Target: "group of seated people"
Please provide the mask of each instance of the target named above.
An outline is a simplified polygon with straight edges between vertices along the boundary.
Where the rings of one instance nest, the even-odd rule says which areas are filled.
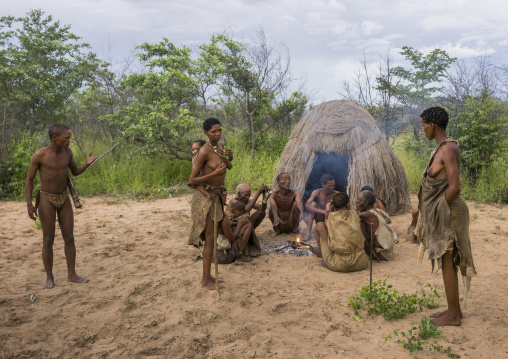
[[[393,247],[398,238],[392,228],[390,216],[385,212],[385,203],[376,197],[370,187],[366,186],[361,190],[356,201],[356,210],[351,210],[349,195],[335,190],[335,181],[332,175],[321,176],[321,188],[313,191],[309,199],[304,202],[300,193],[291,189],[291,176],[285,172],[277,175],[278,190],[268,194],[268,187],[263,184],[251,198],[251,188],[246,184],[239,185],[236,190],[236,196],[228,202],[218,242],[218,262],[222,264],[232,263],[233,261],[248,262],[261,251],[261,246],[255,234],[255,230],[265,218],[268,201],[270,202],[269,216],[276,236],[283,233],[299,233],[299,222],[305,220],[307,227],[306,240],[310,240],[313,222],[315,222],[317,248],[311,247],[314,253],[323,258],[324,264],[331,270],[341,272],[357,271],[367,268],[371,247],[371,239],[373,247],[373,259],[379,261],[393,259]],[[257,203],[260,196],[262,196],[262,203]]]

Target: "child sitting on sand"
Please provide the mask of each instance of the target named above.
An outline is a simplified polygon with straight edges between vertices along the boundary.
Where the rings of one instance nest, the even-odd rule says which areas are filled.
[[[222,227],[225,237],[229,240],[230,244],[229,248],[218,252],[218,263],[223,264],[228,264],[234,261],[244,262],[248,262],[252,261],[252,257],[249,257],[249,240],[251,236],[252,229],[252,225],[249,219],[249,215],[245,211],[245,203],[238,201],[231,204],[228,209],[229,209],[230,216],[225,216],[223,222]]]

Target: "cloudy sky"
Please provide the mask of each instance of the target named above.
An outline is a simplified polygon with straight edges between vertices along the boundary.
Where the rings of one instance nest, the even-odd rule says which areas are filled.
[[[41,8],[63,24],[70,24],[73,32],[92,45],[93,50],[100,55],[110,55],[119,60],[125,57],[135,46],[145,42],[159,42],[164,36],[174,43],[192,46],[209,40],[210,34],[228,29],[232,29],[237,37],[245,39],[254,38],[257,29],[262,25],[270,42],[277,44],[282,42],[289,48],[294,76],[307,78],[308,87],[317,91],[313,103],[338,98],[342,81],[352,78],[356,68],[356,62],[366,55],[368,61],[375,63],[391,47],[394,56],[405,44],[426,53],[438,47],[447,51],[453,56],[467,58],[483,55],[490,55],[493,61],[508,64],[508,0],[466,0],[355,0],[322,0],[270,0],[213,0],[101,0],[24,0],[18,1],[0,0],[1,15],[23,16],[29,9]],[[395,61],[403,61],[399,56],[395,56]]]

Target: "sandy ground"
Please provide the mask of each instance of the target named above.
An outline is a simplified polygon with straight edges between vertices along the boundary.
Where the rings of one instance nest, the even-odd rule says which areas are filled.
[[[61,236],[57,233],[54,264],[56,288],[43,291],[45,276],[40,255],[42,234],[28,217],[24,203],[0,202],[0,358],[94,358],[99,357],[132,358],[152,357],[165,358],[410,358],[408,351],[394,341],[385,343],[384,338],[396,329],[405,331],[419,324],[421,317],[436,310],[424,310],[397,321],[385,321],[381,316],[358,323],[348,305],[348,297],[369,281],[369,270],[347,274],[335,273],[316,265],[319,261],[315,256],[299,257],[273,253],[257,258],[251,263],[220,266],[220,277],[227,281],[219,303],[214,292],[200,289],[202,261],[194,261],[197,251],[186,244],[190,223],[190,196],[142,202],[100,198],[85,199],[84,208],[76,212],[77,274],[91,278],[87,285],[66,282],[66,267]],[[440,343],[466,358],[508,358],[508,318],[506,314],[508,290],[506,255],[508,247],[508,206],[476,205],[468,202],[472,218],[471,229],[472,247],[478,274],[474,279],[462,327],[445,327]],[[398,289],[410,293],[423,289],[426,283],[437,285],[442,283],[441,275],[430,274],[430,262],[418,263],[416,246],[404,241],[405,231],[410,220],[410,213],[393,218],[396,231],[402,240],[395,248],[395,261],[373,265],[374,280],[385,278]],[[266,244],[273,240],[269,219],[265,219],[257,233]],[[419,352],[418,358],[446,358],[444,353]],[[37,297],[33,303],[28,299],[32,295]]]

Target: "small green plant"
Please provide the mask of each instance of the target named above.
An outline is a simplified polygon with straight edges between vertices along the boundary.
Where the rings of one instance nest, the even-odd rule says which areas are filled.
[[[504,220],[503,221],[507,219],[501,214],[498,214],[497,218],[500,220]]]
[[[37,217],[32,226],[34,228],[40,230],[42,228],[41,223],[39,217]]]
[[[156,210],[155,210],[150,213],[157,214],[161,212],[157,210]]]
[[[385,337],[385,343],[392,339],[392,334],[397,337],[401,336],[403,339],[397,339],[397,343],[402,344],[405,349],[408,349],[410,355],[419,351],[426,349],[430,351],[441,352],[445,352],[449,358],[460,358],[460,355],[452,352],[450,348],[443,348],[436,339],[440,339],[442,331],[437,329],[438,327],[431,324],[430,319],[426,317],[422,317],[418,330],[415,326],[406,332],[394,330],[393,333]],[[434,338],[436,340],[429,344],[429,339]]]
[[[114,218],[118,219],[123,218],[125,217],[121,214],[118,215]]]
[[[478,219],[478,215],[477,214],[473,214],[470,218],[471,221],[476,221],[474,220]]]
[[[442,297],[438,292],[439,287],[435,286],[433,287],[429,284],[425,285],[431,290],[427,293],[424,288],[419,292],[410,295],[398,291],[391,285],[387,285],[385,280],[380,280],[372,284],[372,288],[368,285],[362,287],[359,293],[353,294],[349,300],[349,306],[354,310],[355,318],[360,318],[360,310],[366,310],[370,316],[383,315],[384,319],[400,319],[411,313],[415,312],[419,309],[428,308],[437,308]]]

